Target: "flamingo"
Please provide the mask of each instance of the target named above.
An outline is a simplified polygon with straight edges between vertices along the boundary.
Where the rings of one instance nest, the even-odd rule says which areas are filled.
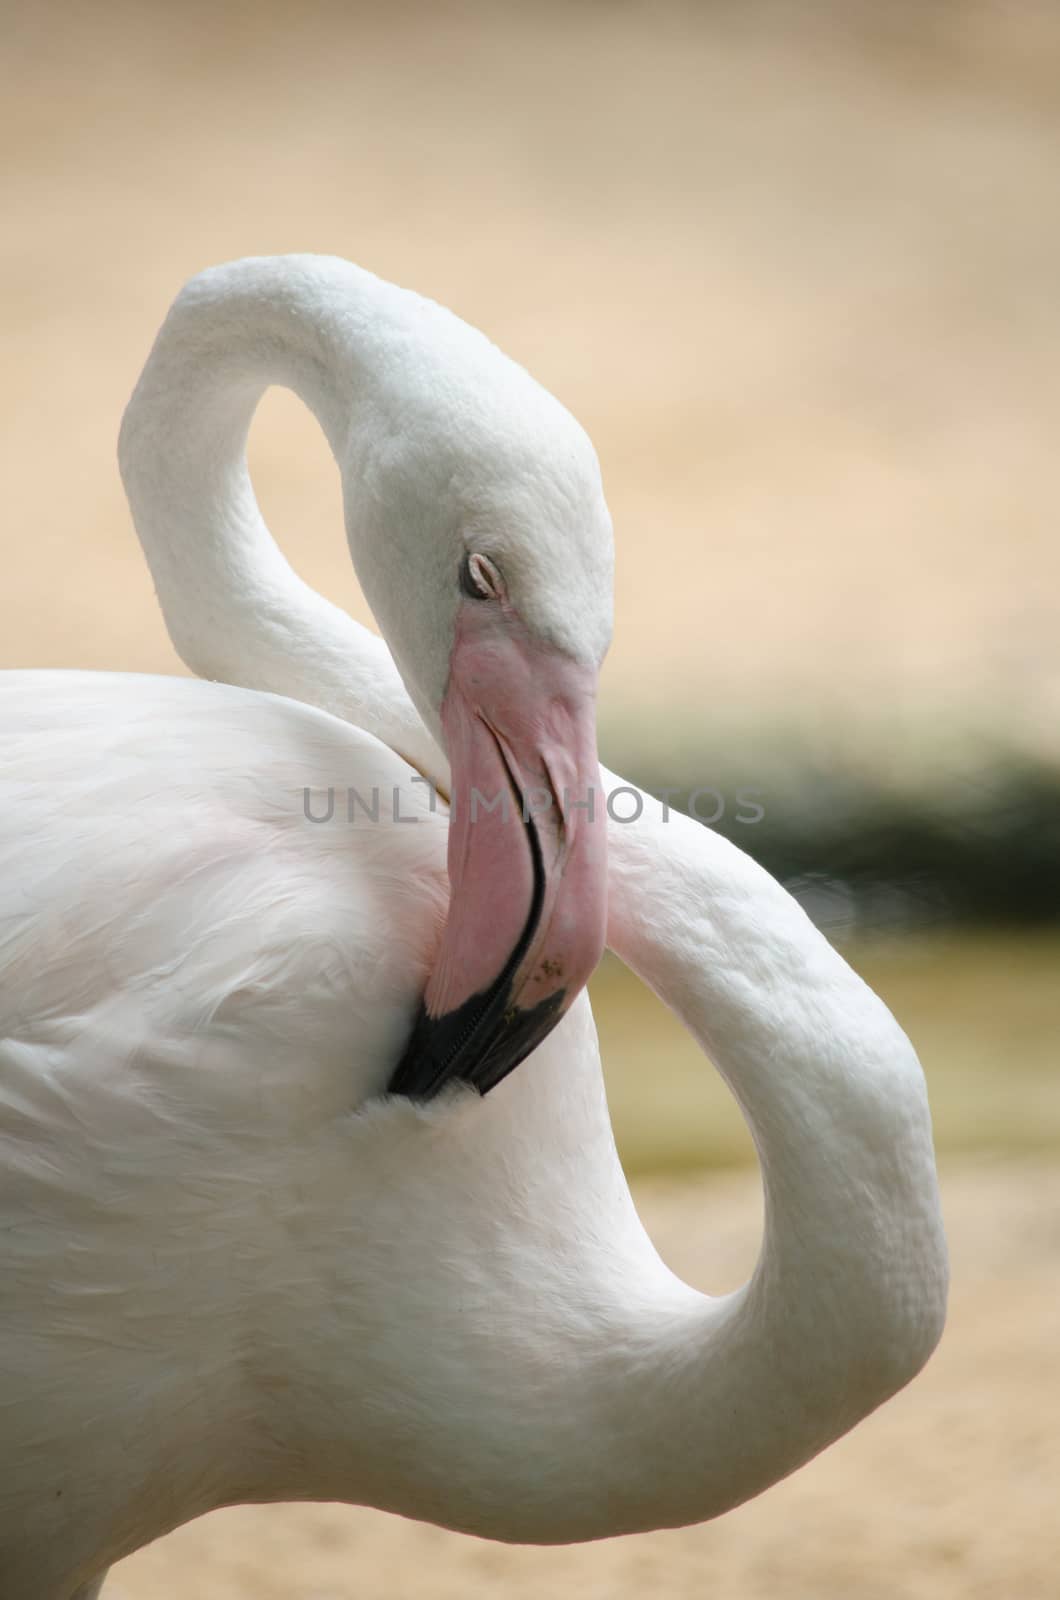
[[[241,261],[196,276],[163,324],[122,424],[119,462],[170,634],[197,679],[41,671],[1,674],[0,947],[0,1590],[7,1600],[91,1600],[114,1561],[190,1518],[231,1503],[323,1498],[366,1504],[500,1541],[572,1542],[713,1518],[791,1473],[914,1377],[941,1336],[948,1273],[923,1075],[911,1045],[888,1011],[773,879],[730,843],[632,789],[634,821],[609,816],[604,799],[621,781],[596,766],[595,677],[611,632],[611,530],[594,452],[574,418],[481,335],[438,306],[337,259],[301,256]],[[585,981],[599,955],[605,940],[688,1026],[739,1102],[758,1147],[766,1205],[760,1257],[745,1287],[713,1298],[674,1277],[642,1228],[616,1154]],[[243,453],[252,412],[268,383],[290,385],[318,416],[342,473],[351,554],[385,644],[297,579],[262,524]]]

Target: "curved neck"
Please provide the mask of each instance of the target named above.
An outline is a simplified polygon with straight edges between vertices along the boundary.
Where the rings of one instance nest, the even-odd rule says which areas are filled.
[[[660,1405],[668,1427],[690,1444],[685,1454],[657,1438],[672,1475],[665,1496],[675,1521],[713,1516],[784,1476],[845,1431],[918,1372],[942,1333],[948,1274],[925,1085],[915,1052],[883,1003],[854,973],[778,883],[728,841],[645,795],[641,819],[609,829],[609,944],[689,1028],[737,1098],[760,1154],[765,1204],[764,1236],[757,1267],[744,1291],[673,1317],[662,1334],[661,1379],[643,1413],[654,1433]],[[621,781],[604,771],[606,790]]]
[[[449,780],[444,758],[415,710],[385,643],[306,585],[291,568],[263,522],[248,472],[245,443],[254,411],[268,385],[290,387],[315,414],[343,471],[351,434],[372,422],[371,407],[361,403],[368,374],[400,292],[345,262],[306,257],[297,263],[265,259],[202,273],[183,291],[167,316],[123,419],[118,453],[125,488],[171,638],[183,661],[199,676],[285,695],[320,707],[376,735],[444,788]]]

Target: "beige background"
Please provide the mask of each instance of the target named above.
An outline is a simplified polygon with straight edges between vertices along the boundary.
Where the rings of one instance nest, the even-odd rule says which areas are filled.
[[[333,250],[450,304],[530,366],[586,423],[600,450],[618,537],[617,629],[602,696],[605,751],[720,750],[758,728],[809,741],[822,759],[922,771],[970,750],[1028,749],[1055,761],[1060,689],[1055,443],[1060,393],[1060,11],[1050,3],[569,0],[453,4],[103,4],[0,6],[0,300],[3,521],[1,663],[177,670],[124,509],[113,458],[118,419],[158,321],[183,279],[204,265],[245,253]],[[1005,945],[871,969],[925,1054],[950,1157],[943,1176],[957,1274],[951,1327],[938,1358],[914,1388],[789,1483],[714,1526],[574,1550],[513,1552],[348,1508],[269,1508],[208,1518],[122,1565],[112,1589],[126,1600],[290,1600],[552,1594],[893,1599],[1056,1594],[1055,1426],[1057,1223],[1055,1049],[1055,947]],[[259,494],[285,548],[307,578],[364,616],[342,545],[337,484],[322,442],[290,396],[269,396],[251,441]],[[651,1161],[688,1165],[690,1127],[713,1158],[747,1155],[738,1129],[692,1093],[689,1047],[603,987],[599,998],[605,1046],[674,1052],[667,1092],[646,1098],[638,1059],[611,1080],[617,1118],[653,1141]],[[710,1289],[734,1282],[752,1257],[758,1215],[752,1174],[645,1190],[646,1215],[669,1260]]]
[[[1050,743],[1060,701],[1054,436],[1060,404],[1059,14],[1051,4],[562,4],[129,4],[4,6],[0,144],[7,161],[0,309],[4,332],[5,619],[1,663],[174,668],[121,500],[112,452],[120,413],[161,315],[183,279],[206,264],[242,254],[304,249],[339,252],[453,306],[523,361],[586,422],[602,458],[618,536],[617,626],[602,711],[619,744],[668,738],[674,722],[741,724],[746,712],[811,724],[837,749],[857,737],[881,763],[987,723],[1017,742]],[[337,484],[323,445],[293,399],[271,397],[253,439],[260,493],[288,552],[309,578],[360,611],[341,536]]]

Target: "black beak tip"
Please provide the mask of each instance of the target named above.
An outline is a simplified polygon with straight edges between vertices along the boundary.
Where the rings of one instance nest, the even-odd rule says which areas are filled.
[[[388,1093],[427,1102],[452,1082],[464,1082],[484,1096],[512,1071],[546,1038],[566,1009],[566,991],[561,989],[527,1010],[512,1003],[500,1004],[496,998],[483,1009],[484,996],[473,996],[458,1009],[433,1019],[422,1003],[403,1055],[388,1084]]]

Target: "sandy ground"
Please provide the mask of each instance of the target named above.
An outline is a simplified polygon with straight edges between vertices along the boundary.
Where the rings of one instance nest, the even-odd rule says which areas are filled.
[[[1055,1397],[1060,1308],[1056,1287],[1060,1245],[1060,1173],[1055,1167],[999,1164],[958,1167],[944,1173],[944,1198],[954,1271],[949,1327],[938,1353],[915,1384],[799,1474],[715,1525],[553,1550],[500,1547],[375,1513],[335,1506],[242,1508],[202,1519],[117,1567],[104,1600],[469,1600],[501,1594],[511,1600],[570,1595],[589,1600],[637,1594],[670,1600],[707,1594],[753,1600],[1052,1600],[1058,1592],[1060,1537]],[[759,1229],[757,1184],[750,1174],[639,1188],[641,1208],[661,1251],[675,1268],[704,1288],[718,1290],[738,1283],[752,1260]]]

